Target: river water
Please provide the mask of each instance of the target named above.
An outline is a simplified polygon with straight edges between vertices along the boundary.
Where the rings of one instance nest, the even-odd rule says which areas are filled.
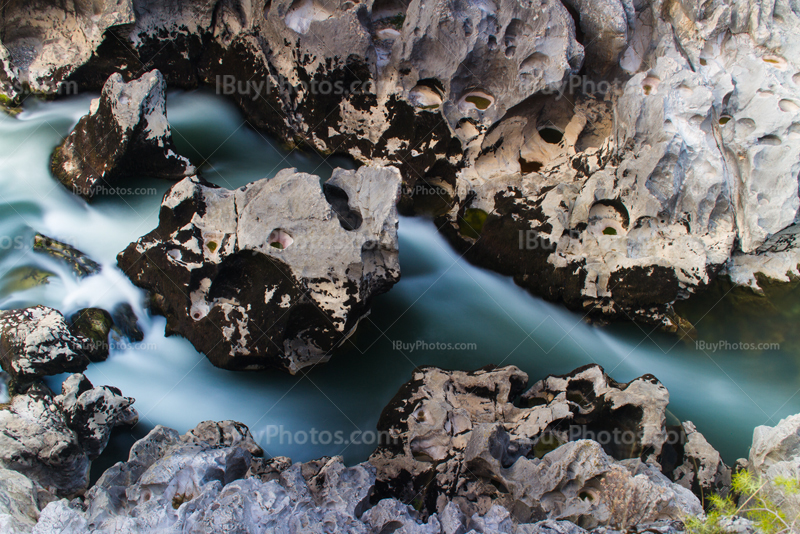
[[[15,118],[0,115],[0,310],[44,303],[69,314],[88,305],[109,309],[121,301],[132,304],[147,335],[141,344],[118,344],[106,362],[91,365],[86,373],[95,385],[113,385],[135,399],[141,422],[133,429],[116,432],[112,444],[97,464],[97,470],[122,457],[131,442],[159,423],[185,432],[204,420],[232,419],[246,423],[269,455],[290,455],[296,462],[340,453],[348,463],[363,461],[374,448],[373,434],[380,412],[418,365],[433,365],[471,370],[489,364],[514,364],[529,374],[531,383],[549,374],[562,374],[589,363],[600,363],[619,382],[648,373],[656,375],[671,391],[670,411],[681,420],[692,420],[729,463],[746,454],[755,427],[800,411],[798,359],[793,343],[783,343],[780,350],[737,350],[738,328],[708,330],[706,338],[724,330],[727,350],[704,349],[635,325],[590,326],[578,315],[529,295],[506,278],[468,264],[442,239],[428,219],[402,218],[399,226],[402,278],[390,293],[375,299],[372,316],[362,321],[357,333],[329,362],[299,377],[274,372],[236,373],[216,369],[183,338],[164,336],[164,319],[149,316],[143,308],[143,295],[115,266],[116,253],[156,226],[160,199],[170,184],[145,178],[130,182],[131,194],[98,200],[90,204],[70,194],[51,176],[48,167],[50,153],[89,108],[91,95],[54,102],[28,101],[25,111]],[[207,179],[227,188],[238,187],[290,166],[325,177],[336,167],[350,164],[286,150],[249,127],[233,104],[206,92],[174,92],[168,97],[168,113],[177,147],[196,164],[205,161],[201,171]],[[101,274],[80,281],[63,265],[30,249],[36,231],[72,244],[103,265]],[[725,301],[694,310],[699,331],[704,324],[729,325],[745,316]],[[25,278],[32,270],[52,273],[49,284],[30,287]],[[779,306],[796,307],[800,300],[789,287]],[[765,331],[794,325],[765,319],[756,328]],[[50,385],[58,388],[59,376]]]

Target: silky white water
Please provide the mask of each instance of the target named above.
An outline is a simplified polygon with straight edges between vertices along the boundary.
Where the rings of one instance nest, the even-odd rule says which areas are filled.
[[[586,325],[580,316],[529,295],[510,280],[464,262],[425,219],[402,218],[399,228],[402,280],[391,292],[375,300],[372,315],[363,321],[349,344],[330,361],[299,377],[275,372],[237,373],[216,369],[183,338],[164,336],[164,318],[149,316],[143,306],[144,295],[115,266],[116,253],[156,226],[160,201],[170,183],[145,178],[130,181],[131,194],[87,203],[69,193],[49,173],[49,158],[53,149],[88,109],[91,95],[47,103],[30,101],[19,117],[0,116],[0,308],[7,309],[42,303],[70,314],[89,305],[109,309],[123,300],[133,305],[146,335],[142,343],[117,345],[106,362],[93,364],[85,372],[95,385],[113,385],[135,399],[141,422],[133,429],[118,432],[100,465],[119,458],[134,439],[160,423],[184,432],[204,420],[232,419],[246,423],[269,455],[287,455],[298,461],[341,453],[349,464],[364,460],[374,448],[372,433],[381,411],[418,365],[465,369],[512,363],[528,373],[532,382],[549,374],[562,374],[589,363],[600,363],[619,382],[651,372],[671,391],[670,411],[682,420],[692,420],[729,463],[746,454],[754,427],[800,411],[797,355],[787,350],[761,353],[697,351],[673,338],[660,336],[632,324],[601,328]],[[196,164],[207,161],[201,169],[205,178],[223,187],[234,188],[289,167],[329,177],[333,165],[348,165],[347,161],[324,161],[321,157],[282,150],[279,145],[251,129],[230,102],[204,92],[178,92],[169,94],[168,113],[177,147]],[[35,231],[74,245],[104,266],[100,275],[78,281],[67,266],[30,249]],[[47,285],[27,288],[18,281],[32,267],[55,273]],[[50,384],[58,388],[58,376]]]

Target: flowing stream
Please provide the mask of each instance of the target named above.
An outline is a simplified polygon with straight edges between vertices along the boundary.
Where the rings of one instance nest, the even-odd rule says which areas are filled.
[[[87,203],[69,193],[49,173],[50,152],[89,109],[90,95],[54,102],[28,101],[25,111],[15,118],[0,116],[0,310],[44,303],[68,315],[89,305],[111,309],[117,302],[130,302],[139,316],[146,338],[139,344],[118,343],[106,362],[91,364],[86,373],[95,385],[113,385],[135,399],[141,422],[132,430],[117,431],[110,447],[95,465],[95,471],[124,456],[131,443],[159,423],[185,432],[204,420],[232,419],[246,423],[269,455],[290,455],[296,462],[341,453],[349,464],[365,460],[375,445],[373,432],[381,411],[418,365],[432,365],[469,370],[491,364],[514,364],[529,374],[532,383],[548,374],[563,374],[588,363],[600,363],[619,382],[651,372],[667,386],[671,395],[670,412],[682,420],[692,420],[729,463],[746,454],[755,427],[800,411],[798,357],[792,345],[769,351],[705,350],[635,325],[590,326],[580,316],[527,294],[509,279],[467,264],[442,238],[428,219],[402,218],[399,226],[402,279],[391,292],[374,300],[373,312],[329,363],[298,377],[275,372],[237,373],[216,369],[183,338],[164,336],[164,318],[149,316],[143,307],[143,295],[115,266],[116,253],[156,226],[160,201],[170,183],[144,178],[130,182],[130,194]],[[195,163],[205,161],[203,176],[222,187],[235,188],[290,167],[328,177],[333,167],[351,164],[286,150],[249,127],[233,104],[208,92],[170,92],[167,109],[177,147]],[[67,266],[31,250],[33,233],[40,232],[73,245],[103,265],[101,274],[78,281]],[[708,315],[717,325],[741,312],[713,302]],[[40,272],[53,273],[47,285],[32,285],[29,280]],[[784,306],[796,306],[800,298],[788,289]],[[736,331],[726,333],[725,343],[737,343]],[[779,328],[765,318],[757,329]],[[59,376],[50,385],[59,388]]]

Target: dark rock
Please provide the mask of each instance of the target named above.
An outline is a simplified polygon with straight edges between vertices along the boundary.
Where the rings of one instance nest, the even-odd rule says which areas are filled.
[[[396,202],[401,182],[397,169],[363,167],[357,171],[336,170],[328,185],[328,191],[335,191],[335,207],[325,199],[317,177],[286,169],[270,180],[262,180],[234,191],[217,188],[197,178],[186,179],[173,187],[164,197],[158,228],[119,254],[118,263],[135,284],[151,292],[151,309],[167,318],[167,333],[183,335],[216,366],[238,370],[278,368],[294,372],[328,359],[333,348],[351,333],[368,309],[373,297],[388,290],[399,278]]]
[[[89,359],[93,362],[99,362],[107,359],[109,352],[109,334],[114,324],[110,314],[105,310],[97,308],[88,308],[77,311],[70,319],[70,330],[76,335],[81,336],[89,341],[85,346]]]
[[[101,269],[100,265],[92,260],[82,252],[71,246],[40,234],[37,234],[34,238],[33,251],[44,253],[69,264],[77,276],[81,278],[98,273]]]
[[[0,423],[4,431],[0,434],[0,466],[17,471],[28,477],[53,494],[69,497],[83,493],[88,484],[90,460],[98,456],[107,443],[111,430],[114,426],[136,422],[137,414],[130,406],[134,400],[121,396],[116,388],[104,387],[96,388],[82,375],[73,375],[64,382],[61,395],[55,397],[47,387],[39,383],[30,387],[26,393],[14,396],[8,406],[0,410]]]
[[[84,371],[90,362],[88,347],[91,343],[88,339],[73,334],[60,312],[42,305],[29,308],[7,311],[0,314],[0,363],[5,371],[9,373],[16,387],[20,390],[42,376]]]
[[[114,331],[118,330],[120,334],[126,337],[133,342],[141,342],[144,338],[144,334],[138,322],[138,317],[130,304],[124,302],[117,305],[112,312],[112,316],[114,325]]]
[[[119,74],[112,75],[105,84],[100,99],[93,102],[91,112],[82,118],[74,130],[54,152],[51,165],[54,175],[72,192],[88,199],[100,194],[118,194],[117,185],[122,178],[144,175],[175,180],[194,174],[195,168],[184,158],[178,155],[171,138],[171,129],[166,116],[166,84],[160,72],[155,70],[145,74],[139,79],[125,83]]]

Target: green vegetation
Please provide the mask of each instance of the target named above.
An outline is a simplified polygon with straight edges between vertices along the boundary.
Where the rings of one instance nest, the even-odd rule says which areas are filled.
[[[396,15],[385,20],[386,23],[394,28],[399,31],[402,30],[406,17],[404,13],[401,13]]]
[[[463,217],[459,219],[459,231],[463,236],[475,239],[479,238],[488,215],[484,210],[470,208],[472,209],[466,209]]]
[[[284,249],[284,246],[279,242],[272,242],[274,243],[270,243],[270,246],[277,249],[282,250]]]
[[[218,245],[216,242],[210,241],[207,246],[208,250],[212,253],[217,249]]]
[[[615,228],[611,227],[606,227],[603,231],[602,233],[605,235],[617,235],[617,231]]]
[[[800,494],[800,481],[793,479],[777,479],[773,482],[757,478],[748,471],[743,470],[732,477],[732,494],[726,497],[715,495],[709,497],[710,509],[705,518],[693,517],[684,521],[687,534],[722,534],[726,532],[725,524],[736,517],[743,517],[752,521],[760,532],[767,534],[782,534],[796,532],[796,527],[800,522],[800,516],[790,517],[768,496],[765,490],[769,485],[781,495],[782,502],[787,496]]]

